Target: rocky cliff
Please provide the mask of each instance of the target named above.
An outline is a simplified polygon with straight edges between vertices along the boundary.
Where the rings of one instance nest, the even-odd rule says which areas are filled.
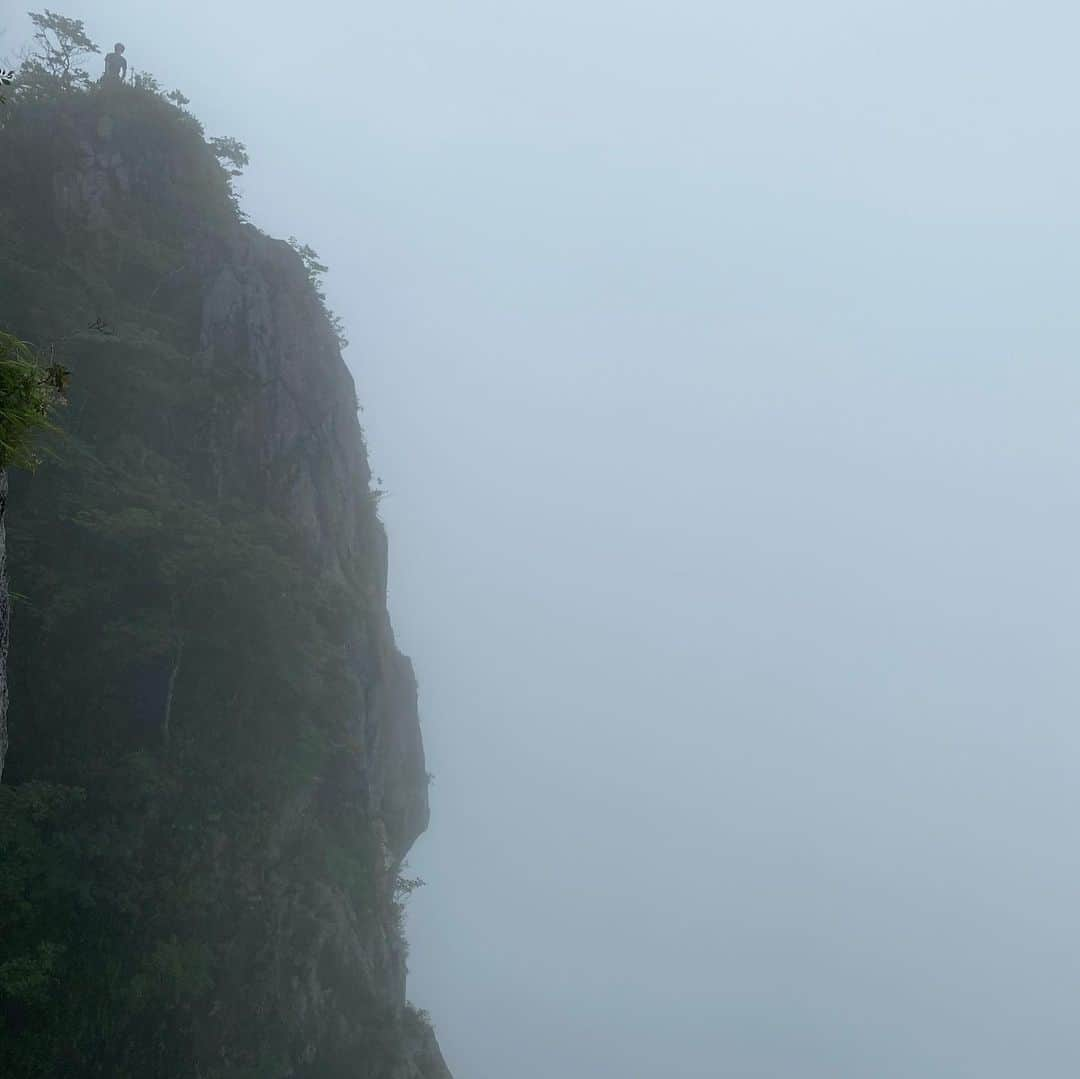
[[[45,463],[32,479],[13,482],[9,510],[9,571],[21,596],[10,660],[10,756],[0,799],[0,902],[0,1054],[15,1075],[443,1078],[449,1076],[425,1016],[406,1004],[402,859],[428,821],[427,782],[411,664],[397,649],[386,608],[387,542],[376,512],[355,394],[334,330],[301,256],[245,221],[197,121],[150,90],[122,87],[24,97],[0,132],[1,323],[72,369],[70,400]]]
[[[7,725],[8,692],[6,671],[10,614],[9,610],[9,596],[6,573],[6,541],[5,518],[8,484],[6,471],[0,470],[0,779],[2,779],[8,743]]]

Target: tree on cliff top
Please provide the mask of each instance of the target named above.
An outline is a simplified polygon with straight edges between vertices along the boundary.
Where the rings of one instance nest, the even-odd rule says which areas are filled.
[[[318,254],[309,244],[302,243],[294,236],[289,236],[288,243],[301,258],[309,281],[329,321],[341,349],[347,348],[349,343],[343,320],[329,308],[321,280],[328,270],[328,266],[322,263]]]
[[[22,73],[24,82],[32,83],[42,81],[42,76],[66,89],[88,87],[90,80],[88,72],[76,65],[86,56],[100,52],[99,48],[87,35],[82,20],[72,19],[46,9],[43,13],[29,13],[36,30],[33,40],[37,43],[37,50],[24,62]]]
[[[239,176],[244,168],[250,163],[244,144],[234,137],[228,136],[210,138],[209,144],[216,157],[226,162],[231,166],[229,173],[233,176]]]

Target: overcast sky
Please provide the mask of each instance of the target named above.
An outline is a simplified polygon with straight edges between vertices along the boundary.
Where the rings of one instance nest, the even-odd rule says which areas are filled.
[[[392,547],[392,618],[419,675],[435,817],[410,862],[429,885],[412,899],[410,997],[430,1011],[456,1079],[1072,1079],[1080,1073],[1080,783],[1078,706],[1080,277],[1080,9],[1069,3],[936,0],[770,0],[732,5],[700,0],[448,0],[173,3],[55,0],[104,46],[123,39],[130,63],[185,91],[211,135],[236,135],[249,146],[243,205],[264,230],[309,241],[331,267],[327,292],[345,321]],[[27,34],[23,3],[0,0],[5,49]]]

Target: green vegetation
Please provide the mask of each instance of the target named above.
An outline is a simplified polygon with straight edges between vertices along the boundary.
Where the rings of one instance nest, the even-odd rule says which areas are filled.
[[[62,401],[67,385],[68,371],[57,363],[46,365],[40,364],[29,346],[10,334],[0,332],[0,468],[17,467],[32,469],[38,464],[38,458],[33,448],[33,435],[53,429],[48,418],[55,406]]]
[[[87,36],[83,22],[57,14],[46,9],[43,13],[30,13],[30,18],[35,28],[34,40],[37,50],[23,66],[21,84],[50,85],[63,91],[86,88],[90,81],[88,71],[77,66],[86,57],[100,52],[99,47]]]
[[[216,157],[228,163],[232,166],[230,174],[237,177],[250,162],[244,146],[240,141],[232,137],[216,137],[209,140],[209,144]]]
[[[318,428],[291,457],[264,463],[244,440],[266,412],[267,381],[241,345],[208,349],[203,324],[203,252],[264,238],[241,222],[223,158],[238,169],[247,156],[235,140],[207,140],[179,92],[164,97],[155,83],[105,87],[89,83],[78,57],[95,50],[80,23],[47,12],[38,19],[40,54],[28,62],[0,132],[0,322],[13,333],[0,335],[0,437],[5,463],[40,466],[32,482],[13,481],[7,558],[18,598],[9,671],[11,745],[0,793],[0,1060],[5,1078],[264,1079],[390,1076],[422,1015],[393,1006],[384,993],[400,960],[402,903],[419,882],[399,876],[371,810],[363,777],[371,752],[363,720],[373,688],[371,662],[383,635],[381,527],[367,488],[355,492],[357,542],[339,553],[333,573],[316,557],[300,526],[278,508],[302,471],[328,467]],[[92,201],[78,183],[84,160],[79,138],[105,139],[116,160],[139,160],[139,176]],[[309,329],[313,354],[334,346],[322,298],[299,274],[293,319]],[[56,214],[55,198],[66,198],[93,228],[64,228]],[[40,362],[20,339],[56,343],[65,367]],[[294,272],[291,253],[276,245],[282,275]],[[61,432],[48,417],[67,391]]]
[[[340,347],[343,351],[349,344],[344,325],[343,320],[328,308],[322,282],[323,278],[329,267],[322,263],[318,254],[310,245],[301,242],[294,236],[290,236],[288,242],[300,257],[305,267],[310,285],[321,304],[333,329]],[[244,164],[248,163],[245,156]]]

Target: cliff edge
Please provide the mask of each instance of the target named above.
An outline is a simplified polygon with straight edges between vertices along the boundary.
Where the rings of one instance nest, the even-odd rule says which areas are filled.
[[[377,516],[355,393],[332,323],[300,254],[243,220],[223,169],[194,118],[148,88],[113,86],[19,100],[0,131],[0,230],[0,325],[54,354],[72,371],[70,399],[35,477],[13,477],[8,510],[8,571],[20,596],[8,669],[10,749],[0,803],[0,1053],[12,1075],[449,1079],[426,1016],[406,1003],[403,858],[428,821],[427,782],[412,666],[396,647],[386,605],[387,540]]]
[[[8,489],[7,472],[0,469],[0,779],[2,779],[8,744],[7,725],[8,694],[7,679],[7,659],[10,618],[9,607],[10,602],[6,572],[6,539],[5,518]]]

